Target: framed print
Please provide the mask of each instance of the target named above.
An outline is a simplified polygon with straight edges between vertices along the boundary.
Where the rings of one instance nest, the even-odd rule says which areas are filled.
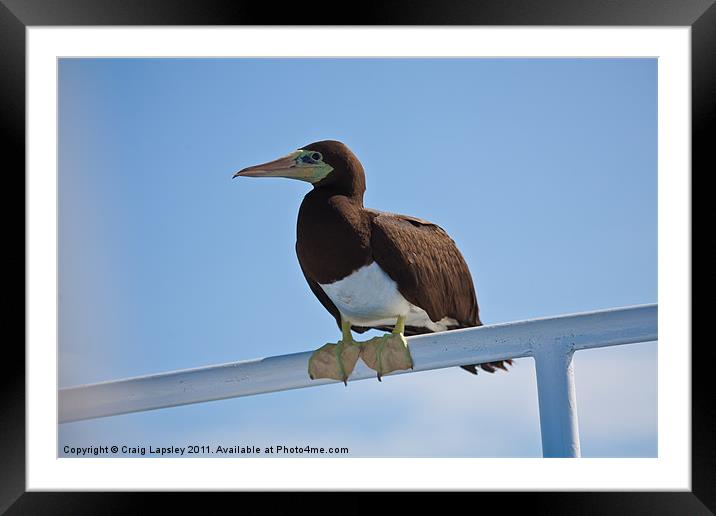
[[[715,507],[712,435],[702,347],[691,344],[691,168],[708,167],[705,137],[713,110],[714,7],[707,2],[620,5],[587,9],[559,1],[529,8],[521,2],[472,4],[389,3],[341,20],[320,5],[272,12],[253,4],[154,3],[151,10],[114,5],[4,1],[1,7],[8,153],[26,170],[26,347],[16,351],[3,393],[3,508],[12,513],[54,513],[60,505],[88,513],[99,499],[65,491],[527,491],[540,512],[629,508],[630,512],[707,514]],[[133,509],[132,494],[110,496],[118,513]]]

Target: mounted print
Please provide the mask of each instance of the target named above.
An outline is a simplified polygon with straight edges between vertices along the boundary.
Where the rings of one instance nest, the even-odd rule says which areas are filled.
[[[29,28],[27,38],[28,300],[26,485],[29,490],[318,490],[689,490],[691,449],[689,296],[690,32],[686,27],[125,27]]]

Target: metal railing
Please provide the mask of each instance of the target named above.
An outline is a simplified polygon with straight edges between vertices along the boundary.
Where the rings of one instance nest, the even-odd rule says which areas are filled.
[[[657,340],[657,304],[652,304],[529,320],[409,337],[408,341],[414,364],[414,370],[391,373],[399,374],[531,356],[535,359],[543,453],[544,457],[580,457],[580,451],[572,358],[574,351]],[[59,389],[59,419],[61,423],[222,399],[336,383],[332,380],[310,380],[307,373],[307,362],[312,352],[299,353],[230,363]],[[349,380],[353,381],[375,377],[375,373],[359,361]]]

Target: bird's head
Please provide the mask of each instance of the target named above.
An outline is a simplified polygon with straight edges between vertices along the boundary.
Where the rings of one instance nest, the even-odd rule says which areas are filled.
[[[365,190],[365,181],[363,167],[357,158],[347,146],[339,141],[327,140],[309,144],[281,158],[258,165],[252,166],[235,173],[233,177],[281,177],[302,180],[310,183],[316,188],[331,187],[347,194],[357,194],[362,195]]]

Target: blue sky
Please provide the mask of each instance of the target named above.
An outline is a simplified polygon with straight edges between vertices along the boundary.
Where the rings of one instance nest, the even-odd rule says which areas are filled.
[[[230,180],[235,170],[278,157],[313,141],[338,138],[355,151],[367,172],[366,206],[419,216],[440,224],[456,241],[473,273],[483,322],[492,323],[657,301],[657,61],[648,59],[62,59],[59,66],[60,387],[312,349],[340,337],[335,323],[306,286],[294,252],[296,215],[308,184],[287,180]],[[541,456],[534,363],[522,358],[509,373],[472,375],[453,369],[365,381],[242,398],[60,425],[59,445],[128,444],[249,443],[268,446],[288,442],[349,446],[352,456]],[[575,368],[583,456],[657,456],[656,342],[576,353]]]

